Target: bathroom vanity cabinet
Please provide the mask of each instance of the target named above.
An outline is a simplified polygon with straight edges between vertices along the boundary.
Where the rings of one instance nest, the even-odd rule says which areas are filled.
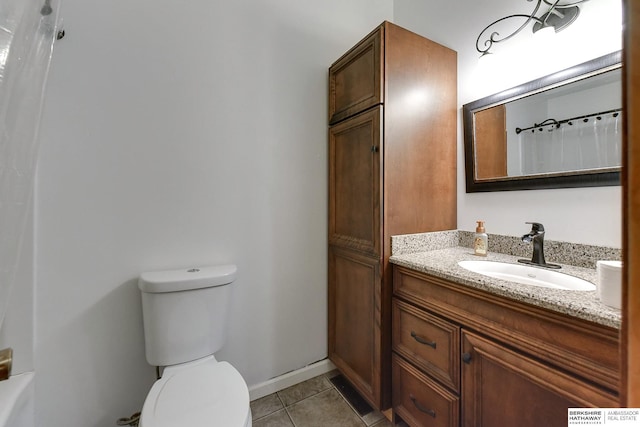
[[[368,402],[378,409],[387,409],[391,403],[391,318],[392,274],[388,259],[391,253],[391,235],[456,229],[456,52],[388,22],[384,22],[332,65],[329,70],[329,110],[328,321],[329,358]]]
[[[495,295],[399,266],[394,266],[393,329],[393,413],[412,426],[462,426],[466,427],[533,426],[567,426],[567,407],[617,407],[620,375],[618,330]]]

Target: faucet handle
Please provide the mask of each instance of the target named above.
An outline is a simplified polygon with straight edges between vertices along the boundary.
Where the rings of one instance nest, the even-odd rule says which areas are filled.
[[[536,222],[526,222],[526,224],[528,224],[532,225],[532,232],[545,232],[543,224]]]

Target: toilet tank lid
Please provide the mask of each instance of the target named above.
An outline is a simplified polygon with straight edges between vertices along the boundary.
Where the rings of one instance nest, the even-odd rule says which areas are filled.
[[[138,282],[138,286],[141,291],[147,293],[162,293],[192,290],[229,284],[235,280],[237,268],[234,264],[223,265],[169,270],[142,273],[139,278]]]

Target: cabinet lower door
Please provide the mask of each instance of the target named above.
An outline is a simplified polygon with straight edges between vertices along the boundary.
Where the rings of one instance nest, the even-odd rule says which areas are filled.
[[[329,358],[369,403],[376,407],[380,407],[381,393],[380,381],[381,363],[380,297],[381,287],[379,260],[360,255],[352,251],[330,246],[329,251],[329,278],[328,282]]]
[[[530,427],[566,427],[568,423],[568,407],[608,407],[616,405],[613,396],[559,370],[548,366],[488,339],[467,331],[462,332],[462,425],[466,427],[502,427],[507,426]]]

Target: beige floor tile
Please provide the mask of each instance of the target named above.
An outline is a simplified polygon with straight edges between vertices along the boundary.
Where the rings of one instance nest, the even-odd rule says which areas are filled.
[[[393,427],[392,423],[390,421],[383,417],[383,419],[376,423],[371,426],[373,427]],[[406,426],[406,424],[402,423],[397,426],[398,427]]]
[[[324,375],[321,375],[285,389],[278,392],[278,395],[286,407],[318,393],[333,387],[331,383],[326,379]]]
[[[275,392],[272,394],[256,400],[252,401],[250,405],[251,406],[252,418],[254,420],[264,417],[284,408],[284,407],[280,399]]]
[[[337,391],[333,388],[330,389],[303,400],[287,408],[288,413],[296,426],[311,427],[363,427],[365,425]]]
[[[295,427],[285,409],[280,410],[260,419],[253,422],[251,427]]]
[[[386,420],[386,419],[382,413],[378,411],[374,410],[373,411],[361,417],[367,426],[383,426],[386,424],[378,424],[382,419]],[[391,423],[388,424],[391,425]]]

